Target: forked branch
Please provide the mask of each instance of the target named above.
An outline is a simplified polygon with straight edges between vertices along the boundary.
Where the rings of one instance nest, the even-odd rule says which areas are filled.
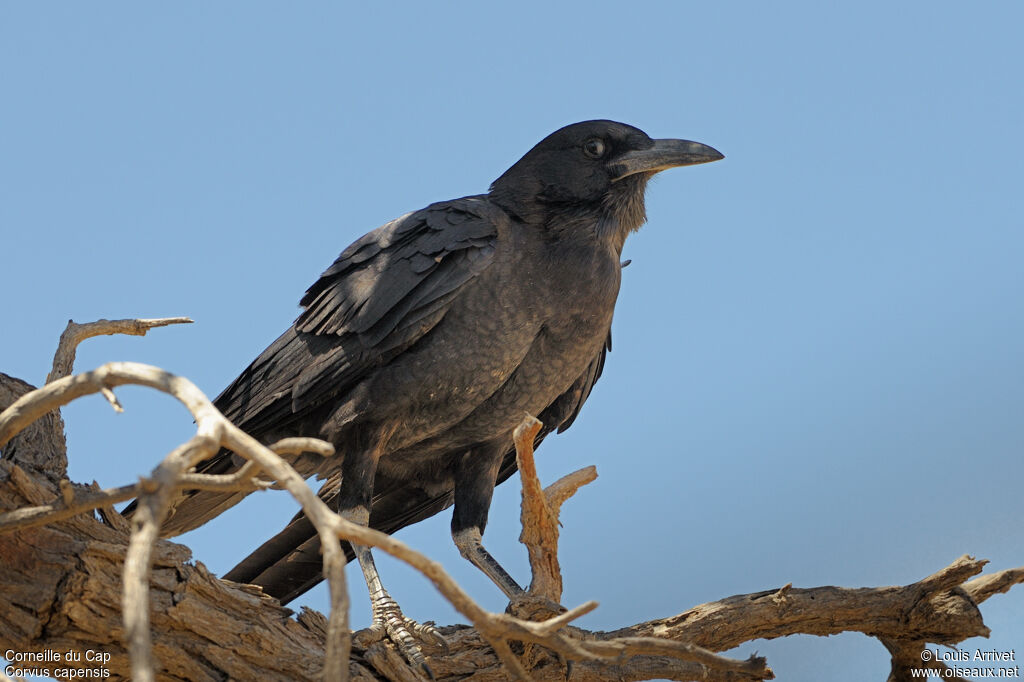
[[[370,668],[398,680],[414,675],[384,642],[349,656],[348,608],[338,538],[380,548],[419,570],[475,627],[446,628],[451,653],[429,661],[439,679],[459,679],[467,675],[467,655],[481,677],[583,681],[651,679],[758,680],[773,677],[762,658],[735,661],[715,654],[749,640],[802,633],[821,635],[853,630],[878,638],[892,652],[893,680],[905,679],[926,643],[952,644],[987,632],[977,604],[1024,581],[1024,567],[977,577],[985,562],[966,557],[910,586],[879,588],[781,588],[701,605],[676,616],[605,633],[588,632],[568,625],[598,605],[592,601],[566,611],[557,606],[563,585],[557,557],[559,508],[580,486],[597,477],[593,467],[577,471],[542,490],[533,462],[532,444],[540,423],[531,418],[515,432],[523,485],[523,542],[527,544],[533,577],[528,598],[554,607],[529,619],[483,611],[438,564],[391,537],[347,522],[328,508],[280,455],[312,451],[329,457],[331,446],[315,439],[287,439],[267,448],[227,421],[191,382],[151,366],[115,362],[78,376],[58,376],[70,367],[76,341],[120,326],[135,333],[185,318],[157,321],[121,321],[78,326],[64,335],[49,385],[25,392],[0,414],[0,447],[39,417],[80,396],[99,392],[119,409],[113,388],[128,383],[149,386],[175,396],[189,408],[197,422],[196,435],[173,451],[139,483],[106,490],[37,478],[43,469],[24,470],[11,462],[0,462],[0,504],[13,510],[0,515],[0,553],[18,560],[0,565],[0,597],[0,633],[19,646],[39,648],[60,635],[61,625],[81,616],[81,604],[91,603],[89,627],[75,631],[72,641],[83,647],[122,628],[115,611],[94,606],[104,598],[87,576],[110,580],[106,562],[124,560],[123,631],[130,653],[130,666],[122,652],[112,660],[112,673],[140,680],[154,679],[149,620],[150,585],[175,593],[172,612],[209,608],[232,614],[212,623],[224,636],[211,635],[205,620],[187,616],[174,623],[176,640],[191,651],[209,651],[210,641],[225,642],[218,655],[203,654],[205,675],[249,678],[260,656],[242,665],[235,631],[275,652],[303,652],[287,662],[264,663],[290,679],[311,679],[313,669],[328,679],[373,679]],[[156,539],[173,495],[182,489],[257,490],[269,487],[286,488],[298,501],[320,535],[332,605],[328,618],[306,610],[296,621],[257,588],[216,581],[204,568],[189,565],[181,546]],[[25,589],[34,566],[54,566],[53,538],[65,537],[51,528],[87,535],[67,550],[67,572],[51,579],[69,598],[30,606],[40,590]],[[213,476],[189,472],[193,465],[224,448],[248,460],[235,474]],[[111,505],[136,496],[140,505],[130,530]],[[196,675],[162,669],[161,678],[187,679]],[[95,509],[109,522],[109,528],[82,513]],[[158,623],[168,627],[167,612],[155,612]],[[51,581],[40,571],[35,582]]]
[[[437,564],[389,536],[350,523],[328,509],[299,476],[280,456],[231,424],[191,382],[153,367],[136,363],[109,363],[89,373],[56,378],[40,389],[24,394],[0,415],[0,447],[38,417],[86,394],[101,392],[118,410],[122,409],[112,390],[125,383],[147,386],[173,395],[188,408],[197,422],[197,435],[171,452],[152,473],[134,486],[77,494],[70,485],[63,485],[60,499],[0,516],[0,533],[51,523],[95,508],[107,508],[131,494],[139,498],[125,562],[123,598],[125,636],[131,656],[133,680],[153,680],[148,592],[153,550],[176,491],[196,487],[233,488],[237,486],[267,487],[274,480],[298,500],[321,536],[326,574],[332,594],[332,610],[327,622],[324,673],[328,679],[345,679],[348,669],[346,662],[351,644],[347,624],[347,595],[343,581],[343,558],[336,537],[380,548],[420,570],[492,645],[513,676],[529,680],[529,674],[507,646],[509,639],[546,646],[569,660],[593,661],[612,656],[620,660],[638,643],[619,646],[595,646],[564,635],[563,626],[597,606],[592,602],[539,623],[484,611]],[[193,466],[217,453],[223,447],[249,460],[241,470],[232,475],[214,476],[188,473]],[[57,355],[73,358],[76,341],[109,331],[110,325],[121,326],[123,322],[75,326],[89,331],[66,334]],[[660,646],[659,654],[687,662],[694,656],[693,647]],[[297,447],[331,453],[330,445],[306,439],[279,444],[278,450]],[[556,507],[570,494],[564,481],[551,496]],[[736,663],[723,658],[718,665],[734,670]],[[258,472],[265,472],[271,480],[254,478]],[[703,651],[708,661],[720,658]],[[764,672],[749,679],[764,679]],[[133,330],[141,327],[122,325]]]

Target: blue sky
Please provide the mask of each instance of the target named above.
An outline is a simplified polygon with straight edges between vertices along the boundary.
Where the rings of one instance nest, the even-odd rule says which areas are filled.
[[[460,3],[367,7],[187,2],[166,5],[130,3],[5,4],[0,10],[0,228],[6,298],[0,370],[39,384],[66,320],[189,315],[197,324],[130,338],[96,338],[79,349],[79,371],[116,359],[148,362],[189,377],[212,397],[294,319],[302,292],[346,245],[373,227],[431,202],[479,192],[546,134],[567,123],[598,117],[629,122],[656,137],[682,137],[712,144],[728,157],[719,164],[664,172],[648,189],[649,224],[630,240],[607,370],[572,430],[543,444],[538,464],[546,481],[592,463],[601,477],[565,506],[562,559],[568,606],[596,598],[602,605],[581,624],[607,629],[672,614],[699,603],[785,584],[864,586],[911,583],[967,553],[990,559],[995,570],[1024,564],[1024,305],[1024,150],[1020,3],[518,3],[513,7]],[[98,396],[65,409],[73,479],[113,486],[133,481],[192,431],[191,419],[170,398],[128,387],[120,392],[127,414],[114,415]],[[751,642],[734,653],[762,652],[782,680],[883,680],[889,666],[883,646],[859,634]],[[183,539],[207,567],[222,573],[285,523],[296,506],[282,493],[261,494]],[[450,544],[447,513],[403,532],[401,538],[439,560],[487,607],[502,610],[504,599]],[[525,551],[518,543],[518,486],[514,479],[497,492],[484,541],[517,578],[528,580]],[[424,580],[386,558],[379,560],[384,580],[409,615],[420,620],[461,621]],[[994,635],[965,645],[1024,651],[1024,590],[992,598],[982,609]],[[365,591],[353,569],[354,623],[369,622]],[[302,602],[325,609],[325,590],[316,590]]]

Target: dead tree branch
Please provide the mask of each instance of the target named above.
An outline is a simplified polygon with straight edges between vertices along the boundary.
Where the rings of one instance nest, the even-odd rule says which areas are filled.
[[[0,510],[0,556],[12,558],[0,564],[0,640],[23,650],[95,650],[111,655],[103,667],[115,678],[178,680],[193,679],[418,679],[386,641],[353,649],[347,625],[347,602],[338,537],[382,549],[419,570],[473,625],[445,627],[449,652],[428,651],[430,665],[439,679],[634,680],[661,678],[677,680],[763,680],[774,676],[761,657],[738,661],[715,654],[752,639],[859,631],[879,639],[891,651],[894,681],[906,679],[926,643],[952,644],[987,632],[977,604],[1024,581],[1024,566],[977,578],[985,563],[965,556],[939,572],[906,586],[878,588],[782,588],[701,605],[676,616],[605,633],[584,631],[568,624],[598,606],[592,601],[567,611],[558,606],[563,585],[557,557],[559,508],[578,488],[597,477],[593,466],[576,472],[542,490],[531,455],[538,422],[533,418],[516,430],[515,442],[523,480],[523,542],[527,545],[533,577],[527,600],[543,606],[527,618],[485,612],[433,561],[391,537],[347,522],[328,509],[280,454],[314,451],[329,457],[331,446],[312,439],[290,439],[265,447],[227,421],[191,382],[151,366],[114,362],[82,375],[68,376],[77,340],[104,333],[143,333],[150,327],[188,320],[179,318],[161,321],[121,321],[69,326],[54,362],[53,380],[39,390],[0,374]],[[288,489],[320,533],[333,607],[328,617],[306,610],[296,618],[257,588],[220,581],[190,559],[187,548],[159,539],[159,526],[181,489],[255,490],[269,487]],[[52,411],[80,396],[99,392],[119,409],[113,388],[132,382],[172,394],[190,410],[197,421],[196,435],[167,455],[152,473],[134,485],[105,490],[64,481],[64,443]],[[225,448],[248,460],[235,474],[215,476],[191,473],[192,465]],[[130,528],[111,505],[135,496],[140,504]],[[86,513],[96,509],[105,523]]]
[[[47,377],[46,383],[68,376],[71,372],[75,361],[77,346],[84,340],[98,336],[119,334],[145,336],[150,329],[177,324],[190,324],[194,321],[187,317],[171,317],[173,318],[145,319],[97,320],[89,323],[79,324],[70,319],[60,338],[51,371]]]
[[[96,509],[100,509],[135,498],[153,486],[150,481],[104,490],[74,484],[61,480],[61,499],[34,507],[27,507],[0,514],[0,533],[48,524]],[[252,492],[271,488],[276,485],[273,481],[258,479],[259,469],[251,462],[247,462],[242,468],[231,474],[214,476],[191,473],[180,474],[177,488],[185,490],[207,490]],[[287,438],[267,447],[279,455],[310,452],[325,456],[333,455],[333,447],[323,441],[311,438]]]
[[[976,604],[988,597],[980,591],[978,602],[968,591],[971,583],[961,586],[969,578],[979,573],[986,562],[963,555],[949,566],[918,582],[904,586],[865,588],[820,587],[807,589],[789,588],[780,597],[779,590],[737,596],[697,606],[676,616],[606,633],[601,636],[657,635],[692,642],[714,651],[726,650],[754,639],[770,639],[796,634],[831,635],[853,630],[878,638],[918,640],[942,644],[950,644],[988,633]],[[1020,568],[990,576],[1002,582],[1009,573],[1017,584],[1024,581]]]
[[[534,439],[542,427],[541,422],[534,417],[528,415],[513,433],[522,488],[521,534],[520,541],[527,546],[532,573],[532,578],[528,593],[531,598],[550,601],[557,605],[561,599],[563,584],[558,558],[559,516],[561,505],[583,485],[597,479],[596,467],[588,467],[565,476],[547,489],[542,490],[534,460]]]
[[[529,680],[529,675],[504,643],[510,639],[546,646],[568,659],[585,660],[629,653],[628,649],[614,649],[581,645],[558,631],[570,620],[563,616],[540,624],[482,610],[437,564],[391,537],[347,522],[328,509],[290,466],[277,455],[225,420],[191,382],[153,367],[131,363],[111,363],[89,373],[61,378],[21,397],[0,415],[0,448],[35,417],[59,407],[77,397],[130,383],[147,386],[166,392],[182,401],[197,420],[197,435],[171,452],[149,477],[138,484],[139,502],[126,555],[123,594],[125,633],[131,655],[133,680],[153,680],[149,615],[149,570],[160,524],[168,512],[173,494],[183,486],[181,478],[191,466],[225,447],[248,458],[295,496],[323,537],[325,564],[332,569],[330,579],[339,580],[343,564],[337,537],[378,547],[417,568],[464,614],[501,655],[503,662],[515,676]],[[343,679],[348,651],[347,597],[342,584],[331,593],[340,595],[328,621],[325,675],[332,679]],[[66,496],[51,505],[50,515],[67,514],[74,497]],[[669,647],[662,654],[686,661],[691,651]],[[588,604],[565,615],[577,618],[595,607]],[[48,517],[37,512],[29,515],[37,525]],[[109,498],[93,499],[97,506],[109,506]],[[722,660],[727,667],[734,662]]]

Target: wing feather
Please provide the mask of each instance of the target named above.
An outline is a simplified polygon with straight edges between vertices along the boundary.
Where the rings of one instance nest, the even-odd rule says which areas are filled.
[[[427,334],[437,325],[462,287],[488,267],[497,244],[499,209],[478,196],[433,205],[393,221],[362,237],[345,250],[307,291],[300,303],[304,308],[294,325],[265,350],[214,402],[230,420],[258,439],[275,438],[293,428],[301,419],[340,400],[372,370],[385,364]],[[243,494],[200,491],[180,501],[163,530],[174,535],[196,527],[241,500]],[[226,473],[237,468],[238,462],[226,451],[196,466],[198,471]],[[302,459],[302,468],[314,467],[313,460]]]
[[[497,227],[486,203],[474,197],[435,205],[397,219],[368,234],[349,246],[308,290],[300,303],[305,307],[292,328],[260,356],[216,401],[220,409],[234,413],[244,429],[267,409],[275,421],[285,407],[296,418],[345,393],[370,370],[385,363],[426,334],[438,323],[458,290],[489,266],[497,237]]]

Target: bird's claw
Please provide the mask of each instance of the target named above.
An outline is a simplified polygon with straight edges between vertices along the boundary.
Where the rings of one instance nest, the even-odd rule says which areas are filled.
[[[421,624],[414,621],[408,621],[414,624],[414,630],[422,638],[427,641],[432,643],[443,650],[444,655],[450,654],[450,649],[446,639],[435,626],[432,621],[428,621]]]
[[[565,607],[549,599],[532,595],[528,593],[524,593],[513,598],[509,603],[505,612],[522,620],[538,622],[549,619],[567,611]]]
[[[386,639],[394,643],[404,657],[431,679],[435,678],[425,659],[420,642],[442,648],[445,654],[449,653],[448,643],[435,626],[431,622],[419,623],[405,616],[395,601],[386,594],[375,599],[373,605],[373,623],[369,628],[355,633],[355,642],[365,648],[370,644]]]

